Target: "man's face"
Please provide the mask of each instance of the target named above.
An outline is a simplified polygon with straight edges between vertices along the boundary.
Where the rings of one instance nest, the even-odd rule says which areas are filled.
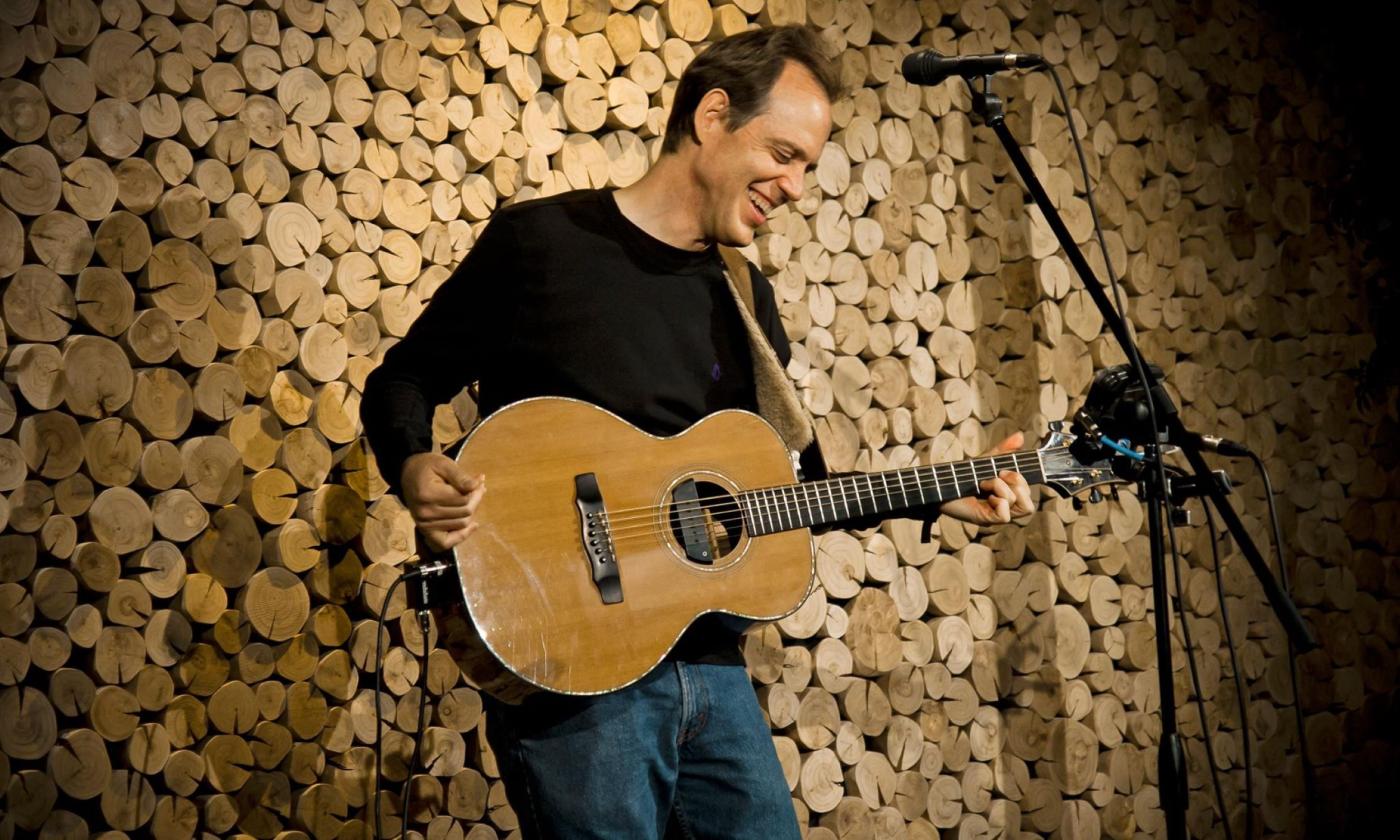
[[[817,160],[830,133],[831,109],[824,90],[809,71],[800,65],[789,61],[770,91],[765,109],[732,133],[726,127],[700,123],[704,116],[696,114],[702,142],[697,165],[697,178],[701,182],[704,206],[700,207],[707,236],[721,244],[739,247],[751,243],[756,229],[781,203],[801,198],[805,171]]]

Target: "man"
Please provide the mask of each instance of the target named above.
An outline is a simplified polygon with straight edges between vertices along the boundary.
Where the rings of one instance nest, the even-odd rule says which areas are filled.
[[[814,33],[799,26],[738,34],[712,45],[694,61],[679,83],[661,156],[641,181],[618,191],[580,191],[499,210],[459,269],[437,292],[430,306],[367,382],[362,411],[366,430],[387,479],[404,500],[430,547],[447,550],[465,538],[490,477],[464,475],[451,458],[431,452],[430,412],[476,379],[483,416],[518,399],[542,395],[575,397],[603,406],[653,435],[676,434],[717,409],[755,408],[754,359],[715,245],[746,246],[772,209],[801,195],[805,176],[826,143],[839,82]],[[488,701],[488,734],[526,837],[656,838],[669,831],[704,838],[798,838],[790,797],[739,651],[737,629],[718,616],[704,616],[686,632],[668,659],[633,686],[597,698],[538,694],[516,707]],[[986,496],[944,504],[941,512],[979,523],[1005,522],[1032,509],[1025,478],[1009,472],[982,484]],[[753,270],[753,315],[784,364],[790,355],[770,286]],[[1019,447],[1019,434],[998,449]]]

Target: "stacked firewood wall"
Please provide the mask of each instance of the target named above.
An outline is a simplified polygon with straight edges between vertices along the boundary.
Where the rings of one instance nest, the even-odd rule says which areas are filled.
[[[425,638],[387,588],[416,549],[411,521],[360,437],[361,386],[503,204],[571,189],[632,184],[654,155],[678,76],[706,42],[756,24],[807,22],[819,29],[850,90],[802,201],[778,211],[748,253],[773,280],[794,354],[790,368],[835,470],[873,469],[975,456],[1016,428],[1035,439],[1079,405],[1094,372],[1123,358],[989,132],[971,121],[962,83],[913,88],[896,71],[909,50],[1041,52],[1062,72],[1130,321],[1194,427],[1248,442],[1273,470],[1296,597],[1324,644],[1301,662],[1305,738],[1326,806],[1363,796],[1398,758],[1379,733],[1392,703],[1400,622],[1396,480],[1371,453],[1394,410],[1360,405],[1350,376],[1374,345],[1354,283],[1360,248],[1325,216],[1327,178],[1346,149],[1346,130],[1315,97],[1253,5],[1006,0],[524,0],[4,0],[0,11],[0,759],[0,837],[369,837],[376,721],[385,723],[385,828],[433,839],[510,837],[517,825],[483,736],[482,700],[443,649],[419,669]],[[749,634],[744,650],[808,838],[1160,837],[1156,775],[1159,701],[1143,508],[1130,490],[1082,508],[1046,493],[1035,516],[986,532],[944,520],[925,544],[911,521],[818,539],[817,590],[795,615]],[[1234,544],[1222,545],[1222,602],[1206,527],[1180,528],[1182,589],[1206,713],[1197,713],[1179,639],[1174,667],[1191,776],[1189,824],[1196,836],[1223,836],[1204,749],[1210,743],[1237,838],[1243,828],[1243,731],[1222,617],[1227,606],[1249,710],[1259,824],[1266,835],[1300,836],[1303,786],[1285,638]],[[998,79],[1013,125],[1078,241],[1102,267],[1064,112],[1045,74]],[[1236,502],[1260,545],[1270,544],[1262,483],[1235,465]],[[407,815],[400,800],[423,691],[431,711]],[[443,445],[459,440],[476,416],[465,394],[434,418]],[[387,615],[383,700],[375,701],[375,618]]]

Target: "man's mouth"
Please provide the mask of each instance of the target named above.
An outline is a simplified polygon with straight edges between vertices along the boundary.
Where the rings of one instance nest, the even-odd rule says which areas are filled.
[[[748,189],[748,197],[751,204],[761,216],[765,219],[772,210],[773,206],[765,197],[753,189]]]

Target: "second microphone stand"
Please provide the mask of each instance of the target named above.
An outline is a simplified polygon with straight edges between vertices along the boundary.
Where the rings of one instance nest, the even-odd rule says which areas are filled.
[[[968,78],[974,110],[994,130],[1027,189],[1038,206],[1133,367],[1144,378],[1142,385],[1154,405],[1160,437],[1146,444],[1147,468],[1142,486],[1147,501],[1162,723],[1158,760],[1160,801],[1166,818],[1169,840],[1187,840],[1185,822],[1187,781],[1184,752],[1177,727],[1170,640],[1170,620],[1165,559],[1166,545],[1162,522],[1168,502],[1161,456],[1163,447],[1169,443],[1181,447],[1199,483],[1216,508],[1248,560],[1281,622],[1300,653],[1318,646],[1290,597],[1280,588],[1218,482],[1212,476],[1193,435],[1188,434],[1167,394],[1142,358],[1117,310],[1111,305],[1103,289],[1006,124],[1003,102],[991,92],[991,76],[984,76],[979,84]]]

